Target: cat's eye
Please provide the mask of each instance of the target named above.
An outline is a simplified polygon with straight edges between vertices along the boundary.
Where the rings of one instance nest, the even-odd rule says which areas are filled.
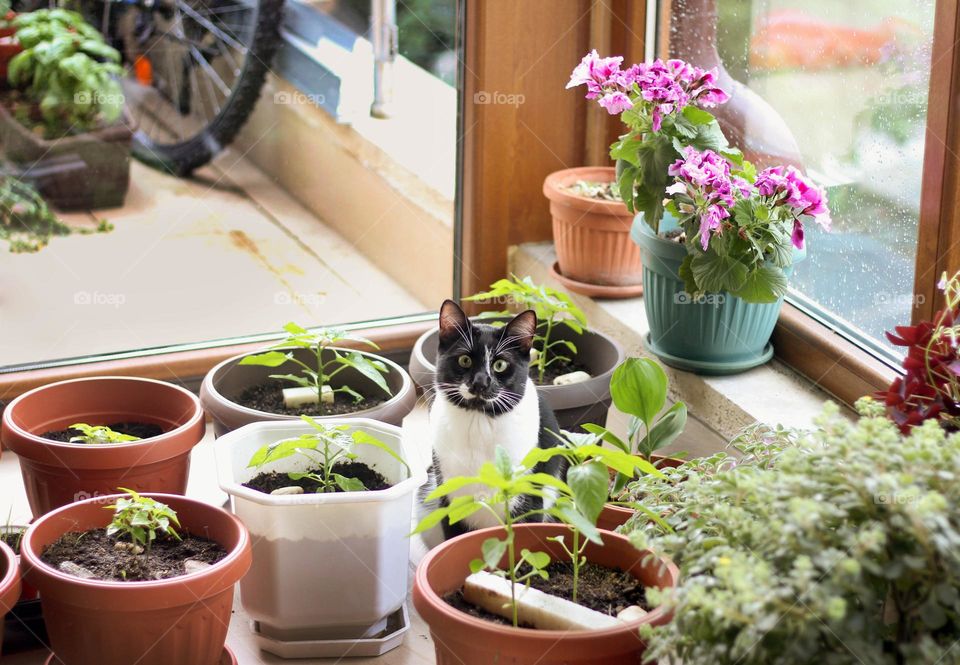
[[[464,354],[458,357],[458,363],[460,367],[465,368],[470,368],[472,365],[472,360],[470,356]]]
[[[493,364],[493,368],[495,372],[500,373],[504,372],[508,368],[509,364],[506,360],[502,359],[497,359]]]

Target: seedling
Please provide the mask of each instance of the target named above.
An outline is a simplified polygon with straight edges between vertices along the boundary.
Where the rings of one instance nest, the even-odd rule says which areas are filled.
[[[553,339],[553,332],[560,326],[566,326],[579,335],[587,329],[586,316],[573,302],[567,294],[545,286],[535,284],[529,276],[522,278],[512,275],[509,279],[501,279],[491,285],[490,290],[464,298],[468,301],[488,301],[501,302],[506,299],[520,307],[534,310],[538,319],[537,333],[534,337],[533,346],[536,352],[531,359],[531,366],[535,368],[539,383],[543,382],[547,367],[557,362],[571,362],[577,351],[575,343],[569,340]],[[481,313],[481,318],[499,317],[509,315],[509,311]]]
[[[356,430],[348,434],[351,425],[324,425],[307,416],[301,416],[302,420],[312,426],[315,431],[295,438],[285,439],[261,448],[255,453],[248,464],[248,468],[260,468],[268,463],[296,455],[305,457],[318,467],[319,472],[291,472],[286,475],[292,480],[311,479],[319,484],[317,493],[336,492],[338,488],[345,492],[367,490],[359,479],[342,475],[333,470],[338,463],[355,460],[358,456],[351,449],[356,445],[368,445],[380,449],[402,464],[410,474],[410,467],[399,455],[386,444],[375,437],[361,430]]]
[[[528,588],[533,577],[548,579],[547,567],[551,563],[548,553],[523,549],[518,559],[515,546],[515,525],[538,515],[549,515],[572,527],[575,539],[574,550],[582,556],[581,537],[601,545],[600,532],[596,528],[596,518],[606,498],[606,474],[597,509],[595,481],[579,477],[570,485],[549,474],[532,472],[540,455],[531,454],[518,465],[513,464],[505,450],[497,446],[494,462],[484,463],[477,476],[451,478],[425,497],[427,502],[447,496],[468,486],[475,485],[486,490],[478,494],[457,496],[424,518],[413,533],[420,533],[435,527],[445,518],[454,524],[481,510],[488,510],[504,528],[505,537],[485,539],[481,547],[481,557],[470,562],[470,571],[475,573],[485,570],[510,580],[511,596],[510,602],[513,625],[519,626],[516,585],[521,584]],[[550,507],[530,510],[515,515],[510,511],[514,500],[523,496],[532,496],[542,498]],[[580,556],[571,558],[579,573]],[[505,554],[506,568],[499,567]]]
[[[593,424],[583,425],[583,429],[600,437],[604,441],[626,453],[638,455],[649,460],[654,452],[668,445],[682,433],[687,419],[687,410],[684,402],[677,402],[664,413],[658,416],[666,403],[668,384],[666,374],[655,361],[645,358],[629,358],[615,369],[610,382],[611,395],[615,406],[622,412],[631,416],[628,428],[628,441],[625,442],[605,427]],[[632,477],[618,470],[612,494],[617,497]]]
[[[128,495],[105,509],[114,510],[114,516],[106,530],[107,536],[127,536],[134,545],[148,551],[159,533],[177,540],[181,539],[175,528],[180,526],[176,512],[165,504],[143,496],[132,490],[124,488],[117,488]]]
[[[70,425],[70,429],[78,430],[82,434],[70,437],[70,443],[101,444],[107,444],[131,442],[141,440],[140,437],[124,434],[113,430],[106,426],[93,426],[83,423],[78,423]]]
[[[372,381],[388,395],[392,394],[384,376],[388,371],[386,365],[378,360],[371,359],[360,352],[335,347],[338,342],[357,342],[378,349],[374,342],[339,328],[322,328],[310,331],[292,322],[285,325],[284,330],[289,334],[286,338],[263,353],[245,357],[240,361],[240,365],[254,365],[277,368],[291,361],[301,368],[300,374],[278,374],[269,376],[315,391],[321,416],[324,409],[323,393],[343,393],[350,396],[358,404],[366,398],[349,385],[343,385],[333,388],[328,385],[345,368],[352,368]],[[291,350],[297,348],[310,350],[315,359],[313,364],[302,361]]]

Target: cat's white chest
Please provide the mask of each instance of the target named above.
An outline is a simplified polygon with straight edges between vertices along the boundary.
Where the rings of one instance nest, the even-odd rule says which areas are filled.
[[[535,385],[528,379],[522,400],[510,411],[494,418],[482,412],[459,408],[450,402],[439,391],[431,408],[430,415],[433,449],[436,454],[445,480],[455,477],[476,475],[483,463],[493,461],[497,445],[503,448],[516,465],[538,444],[540,425],[539,407]],[[499,524],[487,511],[480,511],[466,520],[470,527],[476,529]],[[478,494],[478,487],[472,486],[451,494],[451,498],[464,494]]]

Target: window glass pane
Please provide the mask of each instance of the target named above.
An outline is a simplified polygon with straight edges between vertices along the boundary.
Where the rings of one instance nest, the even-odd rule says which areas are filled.
[[[720,58],[730,75],[761,97],[755,106],[773,110],[789,134],[779,144],[763,109],[748,111],[744,139],[761,161],[795,161],[828,190],[834,224],[832,234],[810,233],[807,259],[798,265],[791,281],[792,299],[884,355],[898,353],[884,340],[882,332],[909,321],[912,304],[934,8],[934,0],[845,0],[716,0],[716,43]],[[697,25],[705,19],[712,1],[681,0],[675,4],[672,40],[683,26]]]
[[[21,56],[10,63],[11,82],[0,93],[0,134],[3,156],[20,177],[0,179],[0,367],[259,335],[278,331],[288,321],[310,326],[372,321],[426,312],[452,293],[457,96],[457,1],[396,3],[396,20],[372,21],[369,0],[179,0],[175,3],[108,3],[80,0],[81,15],[65,18],[22,10],[12,31],[39,24],[43,43],[57,39],[62,30],[88,32],[88,86],[64,89],[36,86],[31,81],[57,77],[55,69],[35,80],[35,60]],[[373,34],[394,35],[378,50]]]

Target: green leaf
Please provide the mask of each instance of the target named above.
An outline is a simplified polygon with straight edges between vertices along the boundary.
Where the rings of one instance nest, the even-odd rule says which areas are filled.
[[[739,259],[729,255],[721,254],[711,250],[706,253],[693,257],[690,268],[698,286],[697,292],[716,293],[727,291],[734,292],[740,289],[744,284],[747,278],[748,268]]]
[[[667,389],[667,378],[664,372],[656,362],[647,358],[627,358],[614,372],[609,386],[614,404],[621,412],[638,417],[649,424],[665,404]]]
[[[448,516],[450,509],[449,507],[441,507],[431,512],[422,519],[411,534],[414,535],[427,531],[437,526],[444,518]]]
[[[682,113],[683,116],[694,125],[704,125],[709,124],[715,120],[714,116],[710,113],[695,106],[691,105],[688,105],[683,108]]]
[[[686,254],[683,259],[678,270],[678,275],[684,283],[684,289],[686,293],[692,295],[698,293],[698,286],[692,270],[691,265],[693,258],[692,254]]]
[[[521,550],[521,559],[529,564],[534,570],[541,570],[545,568],[549,565],[551,560],[549,555],[547,553],[539,551],[533,552],[525,548]]]
[[[484,508],[483,504],[476,501],[470,496],[462,496],[451,502],[448,515],[448,519],[451,524],[455,524]]]
[[[484,570],[485,564],[482,559],[472,559],[469,564],[469,568],[472,574],[475,574]]]
[[[483,483],[479,477],[473,477],[459,476],[447,480],[428,494],[425,500],[429,502],[450,494],[469,485]]]
[[[513,465],[506,450],[498,444],[495,450],[494,466],[496,470],[503,479],[510,479],[513,475]]]
[[[384,377],[385,367],[381,364],[378,366],[366,356],[357,351],[353,351],[346,355],[339,356],[336,360],[339,364],[351,367],[359,372],[364,376],[372,381],[385,392],[390,396],[392,393]]]
[[[507,550],[508,545],[507,541],[496,538],[489,538],[484,540],[481,546],[482,558],[487,568],[495,569],[499,567],[500,562]]]
[[[681,402],[677,402],[665,413],[658,420],[647,435],[639,444],[639,452],[648,458],[655,451],[665,447],[671,443],[683,432],[687,419],[687,410],[685,404]]]
[[[774,303],[787,293],[788,282],[782,270],[776,266],[762,265],[747,275],[745,282],[740,289],[733,291],[733,295],[737,296],[750,303]]]
[[[278,367],[290,360],[290,354],[277,351],[270,351],[260,354],[247,356],[240,360],[239,365],[253,365],[271,367]]]
[[[564,523],[580,532],[587,539],[597,544],[602,544],[602,539],[599,531],[593,523],[592,523],[572,505],[568,503],[566,504],[560,504],[556,507],[548,512],[556,517]]]
[[[348,477],[333,472],[331,475],[338,487],[345,492],[363,491],[367,490],[365,486],[358,478]]]
[[[602,426],[591,423],[581,424],[581,428],[590,433],[599,436],[603,441],[612,445],[626,453],[630,453],[630,446],[611,431]]]
[[[306,377],[300,375],[286,374],[272,374],[268,377],[280,380],[291,382],[303,387],[316,389],[316,384]]]
[[[570,467],[567,474],[567,481],[572,491],[576,507],[591,523],[595,524],[608,498],[610,480],[607,466],[599,461],[592,461]]]
[[[410,467],[404,459],[388,445],[379,439],[362,430],[356,430],[350,435],[355,444],[372,446],[379,449],[384,452],[404,466],[408,473],[408,475],[412,473]]]
[[[306,434],[299,437],[286,439],[264,446],[257,450],[251,458],[247,468],[260,467],[269,462],[287,458],[304,450],[313,450],[317,448],[318,442],[316,437],[311,434]]]

